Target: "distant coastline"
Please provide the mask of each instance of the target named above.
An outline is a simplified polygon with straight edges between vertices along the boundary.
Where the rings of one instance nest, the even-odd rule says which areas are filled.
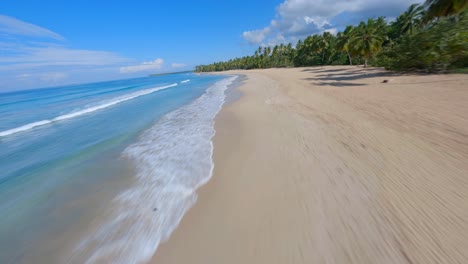
[[[195,71],[191,70],[186,71],[172,72],[163,73],[159,73],[151,74],[149,76],[153,77],[156,76],[173,75],[176,74],[188,73],[192,73]]]

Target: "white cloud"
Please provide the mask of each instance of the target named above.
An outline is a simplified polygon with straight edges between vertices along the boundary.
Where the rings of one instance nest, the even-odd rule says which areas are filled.
[[[34,75],[30,74],[22,73],[24,74],[20,74],[15,77],[19,80],[25,80],[30,78]]]
[[[185,67],[188,65],[181,63],[172,63],[171,66],[173,68],[180,68]]]
[[[15,18],[3,15],[0,15],[0,31],[9,35],[18,35],[23,36],[36,37],[51,38],[57,40],[65,40],[62,36],[52,31],[45,28],[19,20]]]
[[[261,43],[270,32],[272,30],[268,27],[265,28],[260,30],[258,30],[246,31],[242,34],[245,40],[249,42],[251,44],[256,44]]]
[[[0,14],[0,91],[35,88],[53,85],[59,85],[120,78],[119,67],[129,63],[129,59],[112,52],[74,48],[68,47],[64,45],[62,36],[48,29],[7,16]]]
[[[9,85],[7,81],[7,86],[11,85],[13,80],[17,83],[21,84],[22,89],[33,87],[39,83],[43,86],[54,86],[61,85],[69,81],[69,75],[64,72],[56,72],[51,72],[29,73],[24,73],[16,75],[15,78],[11,78]]]
[[[331,29],[327,29],[323,32],[328,32],[332,34],[332,35],[336,35],[338,33],[338,29],[336,28],[329,28]]]
[[[385,1],[379,0],[337,0],[333,1],[327,0],[286,0],[276,8],[276,16],[266,28],[256,30],[246,31],[242,34],[245,40],[251,44],[274,43],[281,39],[285,42],[294,41],[312,34],[327,32],[335,33],[349,24],[354,24],[371,17],[385,16],[390,17],[394,17],[409,7],[413,3],[423,3],[425,0],[415,0],[411,3],[406,0],[389,0]]]
[[[269,47],[281,44],[286,42],[285,37],[281,34],[276,34],[276,36],[269,37],[267,42],[261,44],[261,46],[265,47]]]
[[[91,66],[110,65],[128,62],[128,59],[119,56],[113,53],[104,51],[85,50],[75,49],[71,49],[60,46],[30,47],[31,46],[17,46],[15,53],[0,57],[0,70],[30,70],[34,68],[66,66]]]
[[[130,66],[122,67],[120,68],[120,72],[123,73],[132,73],[146,71],[153,71],[157,70],[161,68],[164,62],[164,60],[160,58],[158,58],[153,61],[147,62],[143,62],[142,64]]]
[[[32,70],[36,71],[46,67],[81,66],[91,66],[114,65],[128,63],[128,59],[111,52],[68,48],[63,45],[46,41],[39,42],[37,41],[32,41],[30,37],[41,37],[58,40],[63,40],[63,37],[56,33],[49,30],[8,16],[0,15],[0,37],[6,33],[8,37],[0,41],[0,70],[7,71],[28,71]],[[28,74],[28,72],[24,72],[21,74]]]
[[[39,75],[41,81],[43,81],[49,83],[57,83],[62,80],[66,79],[69,76],[65,73],[61,72],[50,72],[46,73],[43,73]]]

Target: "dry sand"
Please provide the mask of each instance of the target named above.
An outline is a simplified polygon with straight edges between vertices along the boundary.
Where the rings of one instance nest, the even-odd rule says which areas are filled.
[[[239,89],[244,95],[238,100],[224,107],[217,119],[214,156],[215,167],[213,179],[200,190],[198,202],[188,213],[170,239],[159,248],[151,263],[159,264],[294,263],[468,263],[468,75],[423,75],[391,76],[382,70],[340,66],[305,68],[260,70],[233,72],[247,75],[247,81]]]

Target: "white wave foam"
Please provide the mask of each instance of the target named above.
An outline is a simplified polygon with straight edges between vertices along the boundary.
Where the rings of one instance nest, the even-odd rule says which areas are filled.
[[[196,189],[207,182],[211,178],[214,165],[212,159],[213,149],[212,138],[215,134],[214,125],[214,118],[222,106],[225,100],[225,90],[238,76],[234,76],[225,79],[208,88],[206,93],[191,103],[165,115],[152,127],[143,133],[138,142],[131,145],[123,152],[123,157],[132,161],[135,165],[137,182],[129,189],[115,198],[107,213],[102,225],[95,230],[78,245],[71,262],[98,263],[143,263],[149,260],[156,251],[160,243],[167,239],[180,222],[184,214],[197,200]]]
[[[2,137],[14,134],[20,132],[29,130],[35,127],[41,126],[52,123],[52,120],[41,120],[43,121],[39,121],[31,123],[12,129],[0,132],[0,137]]]
[[[186,79],[188,80],[184,80],[179,83],[183,84],[181,83],[186,83],[190,82],[190,79]]]
[[[26,131],[36,127],[41,126],[55,122],[76,117],[97,111],[129,100],[161,90],[176,86],[178,84],[172,84],[165,86],[152,88],[139,91],[122,96],[112,99],[109,101],[96,106],[91,107],[81,110],[67,114],[56,117],[52,119],[47,120],[43,120],[31,123],[15,128],[3,131],[0,131],[0,137],[4,137],[20,132]]]

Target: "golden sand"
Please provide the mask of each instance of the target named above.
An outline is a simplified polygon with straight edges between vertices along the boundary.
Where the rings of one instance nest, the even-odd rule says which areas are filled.
[[[468,75],[392,75],[380,69],[364,69],[357,67],[324,67],[262,70],[230,72],[247,75],[247,81],[239,88],[243,95],[240,99],[224,107],[216,120],[216,135],[214,139],[214,156],[215,168],[212,180],[200,190],[198,202],[187,214],[179,227],[168,241],[159,248],[151,263],[161,264],[298,263],[468,263]]]

